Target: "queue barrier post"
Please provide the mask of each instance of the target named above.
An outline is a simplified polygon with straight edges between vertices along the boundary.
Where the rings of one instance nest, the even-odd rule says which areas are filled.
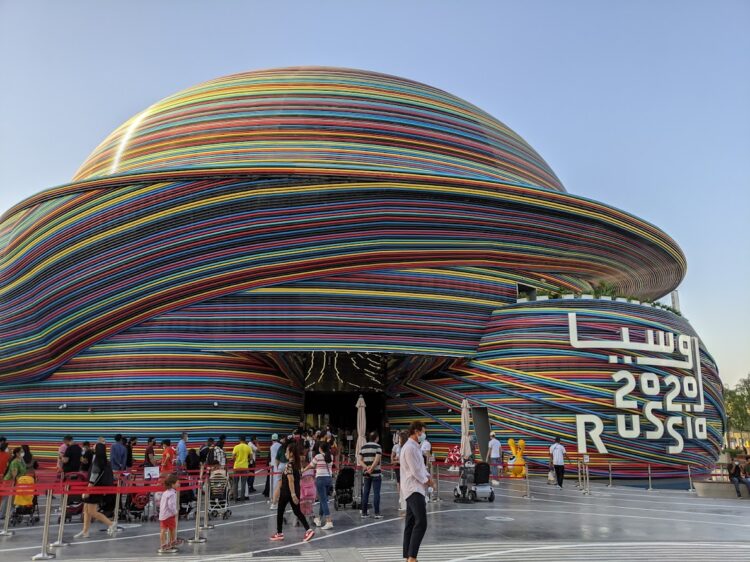
[[[66,484],[61,498],[60,507],[59,525],[57,539],[54,543],[50,543],[50,548],[59,548],[69,546],[69,543],[63,541],[64,529],[70,486]]]
[[[612,465],[611,461],[608,461],[608,476],[609,482],[607,487],[609,488],[613,487],[612,470]]]
[[[431,501],[434,502],[438,502],[442,501],[439,495],[439,479],[440,467],[437,462],[431,463],[431,468],[435,467],[436,476],[435,483],[435,487],[432,494]]]
[[[532,499],[530,486],[529,475],[529,465],[527,462],[524,467],[524,471],[526,487],[526,491],[523,497],[529,500],[531,500]]]
[[[30,560],[49,560],[55,558],[55,554],[48,551],[49,528],[51,515],[52,501],[52,491],[50,487],[46,494],[45,517],[43,529],[41,550],[39,554],[33,556]]]
[[[648,486],[647,491],[652,491],[654,490],[652,486],[652,475],[651,466],[652,465],[648,464]]]
[[[583,490],[584,495],[590,495],[591,493],[590,486],[590,482],[589,463],[584,461],[584,492]]]
[[[205,495],[203,503],[204,504],[203,517],[203,523],[200,528],[202,530],[211,530],[216,527],[210,522],[209,517],[210,491],[209,482],[209,478],[207,478],[201,483],[200,478],[198,483],[199,487],[205,487]],[[195,517],[200,518],[200,512],[197,512]],[[202,479],[202,473],[201,476]]]
[[[689,487],[688,491],[693,493],[697,491],[696,490],[693,485],[693,481],[691,471],[691,467],[688,463],[688,471]]]
[[[13,500],[14,496],[10,494],[5,496],[6,500],[6,507],[4,523],[3,528],[0,532],[0,537],[12,537],[16,532],[9,530],[9,525],[11,516]]]
[[[118,525],[119,521],[119,515],[121,499],[121,494],[120,490],[122,473],[117,477],[116,484],[117,489],[115,503],[113,519],[113,523],[114,533],[118,533],[119,529]]]
[[[576,487],[580,489],[581,489],[582,485],[581,462],[581,458],[577,459],[577,482]]]
[[[197,498],[196,513],[194,531],[194,538],[188,539],[188,543],[193,544],[199,544],[204,543],[208,540],[206,538],[200,535],[200,515],[202,508],[202,490],[201,486],[198,486],[197,491]]]

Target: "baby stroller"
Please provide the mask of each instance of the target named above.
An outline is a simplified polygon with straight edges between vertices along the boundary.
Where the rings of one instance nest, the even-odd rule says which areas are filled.
[[[30,526],[40,521],[40,517],[38,505],[37,497],[34,493],[35,480],[33,476],[27,475],[19,477],[16,481],[16,494],[13,498],[13,502],[14,508],[11,514],[10,525],[15,526],[21,523],[26,519],[26,523]]]
[[[146,491],[139,491],[128,494],[125,502],[125,519],[130,522],[134,520],[143,521],[149,520],[148,519],[146,512],[151,500],[151,494]]]
[[[301,477],[300,488],[300,508],[303,514],[307,517],[312,516],[314,503],[316,498],[315,472],[313,469],[304,472]]]
[[[208,488],[209,514],[211,518],[217,518],[221,515],[223,519],[227,519],[231,516],[232,512],[229,508],[229,504],[228,500],[229,494],[229,483],[226,470],[221,469],[216,469],[211,472],[208,482]]]
[[[489,464],[485,462],[479,462],[475,464],[469,459],[460,468],[459,482],[454,489],[455,502],[464,503],[473,502],[480,499],[493,502],[495,498],[495,494],[493,489],[490,484],[491,469]]]
[[[65,522],[71,522],[73,517],[78,515],[82,515],[83,511],[83,500],[81,494],[69,494],[65,513]],[[68,483],[73,483],[71,487],[80,488],[81,484],[77,483],[84,483],[87,481],[87,477],[86,473],[76,472],[65,473],[63,477],[63,482]],[[58,517],[58,523],[60,523],[60,517]]]
[[[350,504],[354,504],[354,482],[355,472],[352,467],[347,466],[340,469],[335,482],[334,491],[334,508],[337,510]]]

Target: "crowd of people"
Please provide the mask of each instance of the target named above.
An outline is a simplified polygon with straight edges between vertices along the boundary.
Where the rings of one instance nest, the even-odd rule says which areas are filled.
[[[138,447],[138,437],[116,434],[110,446],[102,436],[94,443],[87,441],[78,443],[72,435],[66,435],[57,449],[56,469],[61,480],[71,473],[84,473],[89,483],[83,498],[82,530],[74,537],[88,539],[92,521],[97,520],[104,524],[110,534],[116,533],[116,524],[106,515],[114,510],[112,493],[97,493],[97,489],[115,485],[115,474],[142,468],[145,475],[157,467],[163,492],[159,494],[160,553],[175,552],[177,543],[176,531],[178,511],[179,476],[232,468],[231,497],[237,502],[247,501],[255,490],[255,469],[261,450],[256,436],[240,435],[232,449],[227,448],[225,435],[208,439],[199,447],[191,447],[188,432],[183,432],[175,447],[169,438],[162,439],[157,447],[156,437],[147,437],[144,448]],[[335,436],[330,427],[317,430],[298,427],[293,433],[281,436],[273,433],[268,454],[269,476],[266,480],[264,494],[277,514],[277,528],[270,540],[283,541],[284,512],[289,507],[305,531],[302,541],[310,541],[315,535],[314,526],[328,531],[334,527],[329,500],[333,490],[336,472],[342,466],[342,455]],[[432,484],[428,467],[431,449],[422,422],[414,422],[410,429],[399,434],[400,439],[391,452],[400,497],[399,508],[405,516],[404,557],[414,561],[427,525],[425,502]],[[363,482],[360,514],[362,518],[370,517],[369,502],[372,497],[373,517],[381,519],[381,492],[383,452],[377,432],[370,432],[355,461],[362,471]],[[6,482],[14,482],[20,477],[35,471],[39,467],[27,444],[10,449],[6,439],[0,436],[0,473]],[[312,526],[300,508],[302,474],[314,474],[314,490],[319,504],[318,513],[312,519]],[[5,516],[8,497],[4,497],[0,517]]]

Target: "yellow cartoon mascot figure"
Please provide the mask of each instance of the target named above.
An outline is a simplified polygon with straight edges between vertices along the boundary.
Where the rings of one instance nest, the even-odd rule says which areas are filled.
[[[517,442],[512,438],[508,440],[508,445],[512,453],[512,455],[508,461],[508,471],[511,478],[523,478],[525,469],[525,460],[523,456],[525,449],[525,440],[521,439]]]

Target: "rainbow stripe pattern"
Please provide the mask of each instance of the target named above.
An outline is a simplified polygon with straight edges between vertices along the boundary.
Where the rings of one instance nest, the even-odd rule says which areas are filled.
[[[492,421],[505,437],[526,438],[530,457],[544,459],[544,446],[554,435],[572,436],[571,414],[579,410],[608,415],[606,403],[613,392],[608,364],[565,348],[564,308],[582,300],[515,305],[518,285],[585,293],[604,281],[622,293],[653,300],[676,288],[686,273],[686,260],[678,245],[657,227],[626,212],[567,192],[545,161],[513,130],[469,103],[433,87],[397,77],[358,70],[304,67],[249,72],[211,80],[153,104],[119,127],[96,148],[69,183],[43,191],[11,208],[0,220],[0,432],[51,454],[61,432],[73,431],[80,437],[116,432],[173,436],[182,428],[201,435],[284,432],[299,419],[305,389],[282,371],[283,353],[305,351],[383,352],[407,358],[390,376],[388,411],[394,427],[422,415],[435,427],[437,451],[457,441],[461,397],[489,407]],[[662,443],[623,444],[606,432],[614,456],[626,470],[653,461],[666,475],[677,461],[706,471],[717,454],[723,428],[720,382],[709,353],[701,347],[709,403],[710,439],[690,442],[678,460],[664,457]],[[627,324],[663,326],[693,334],[683,318],[645,306],[589,300],[589,312]]]

